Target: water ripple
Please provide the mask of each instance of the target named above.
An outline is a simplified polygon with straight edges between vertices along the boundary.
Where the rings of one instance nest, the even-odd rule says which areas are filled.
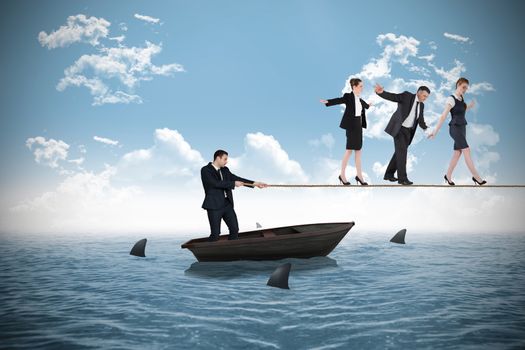
[[[37,237],[5,235],[0,237],[3,254],[0,258],[0,326],[3,348],[33,348],[198,349],[282,349],[415,348],[466,349],[522,347],[525,343],[525,235],[411,235],[406,246],[389,244],[387,238],[377,234],[355,234],[347,237],[329,257],[305,260],[295,259],[266,262],[200,263],[179,245],[186,239],[149,236],[146,259],[129,256],[130,245],[140,237],[114,237],[101,240],[86,236],[61,236]],[[291,261],[290,291],[265,286],[269,276],[278,265]]]

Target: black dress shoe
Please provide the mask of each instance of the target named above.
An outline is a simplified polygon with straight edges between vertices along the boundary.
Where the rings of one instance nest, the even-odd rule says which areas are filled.
[[[414,183],[407,179],[405,180],[400,180],[399,179],[398,184],[406,186],[408,185],[412,185]]]
[[[217,236],[212,236],[214,237],[209,237],[208,240],[210,242],[214,242],[219,240],[219,237]]]
[[[357,182],[358,183],[361,185],[366,186],[368,185],[368,183],[363,181],[357,176],[356,175],[355,179]]]
[[[450,181],[449,180],[446,174],[444,176],[445,181],[449,184],[448,185],[454,186],[455,184],[454,182]]]
[[[487,183],[485,180],[482,180],[482,182],[478,182],[475,178],[476,177],[472,177],[472,180],[478,185],[483,185]]]
[[[399,180],[394,176],[392,175],[385,175],[384,178],[384,180],[390,181],[391,182],[395,182]]]
[[[339,178],[340,183],[344,185],[344,186],[348,186],[352,184],[350,182],[346,182],[342,180],[341,176],[339,174],[338,180]]]
[[[233,233],[235,234],[230,233],[228,236],[228,240],[234,240],[239,239],[238,233]]]

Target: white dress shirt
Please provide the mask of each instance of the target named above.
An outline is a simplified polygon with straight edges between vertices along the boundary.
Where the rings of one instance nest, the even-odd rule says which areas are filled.
[[[361,117],[362,111],[362,106],[360,101],[360,97],[355,94],[354,93],[355,103],[355,117]]]
[[[220,172],[220,168],[216,167],[212,162],[212,166],[216,169],[215,170],[219,172],[221,179],[222,180],[223,180],[223,176],[221,170]],[[224,189],[224,196],[227,197],[227,193]]]
[[[418,114],[420,113],[421,109],[421,104],[419,101],[416,94],[416,97],[412,106],[412,108],[409,114],[402,124],[402,126],[406,127],[407,128],[412,128],[416,119],[416,114],[415,116],[416,111],[415,111],[417,103],[419,102],[418,110]]]

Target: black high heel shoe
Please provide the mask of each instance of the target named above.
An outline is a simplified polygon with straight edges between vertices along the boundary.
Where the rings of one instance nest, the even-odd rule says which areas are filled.
[[[355,179],[360,185],[367,186],[368,184],[368,183],[363,181],[357,176],[356,175]]]
[[[472,180],[478,185],[483,185],[487,183],[485,180],[482,180],[482,182],[478,182],[475,178],[476,177],[472,177]]]
[[[344,182],[339,174],[338,178],[342,185],[343,184],[344,186],[348,186],[352,184],[349,182]]]
[[[449,180],[447,177],[446,173],[444,176],[445,181],[449,184],[448,185],[454,186],[455,184],[454,182],[450,181]]]

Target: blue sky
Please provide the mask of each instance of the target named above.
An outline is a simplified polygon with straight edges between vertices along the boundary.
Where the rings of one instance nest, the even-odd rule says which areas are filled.
[[[477,130],[478,135],[468,134],[481,175],[496,183],[522,183],[525,169],[522,159],[524,120],[519,95],[525,75],[522,63],[525,59],[521,2],[447,1],[436,3],[378,1],[373,3],[338,1],[246,1],[136,2],[5,1],[0,4],[2,51],[2,126],[1,130],[2,168],[0,181],[3,197],[1,208],[3,217],[11,216],[11,226],[3,226],[4,230],[16,227],[17,218],[12,218],[12,208],[57,191],[70,177],[102,173],[108,166],[116,168],[108,187],[135,186],[147,194],[150,188],[200,186],[190,180],[198,176],[196,161],[208,161],[217,148],[227,149],[241,174],[270,182],[332,181],[332,168],[322,175],[319,168],[337,165],[344,150],[344,131],[338,127],[342,109],[338,107],[325,108],[318,99],[340,96],[349,77],[369,74],[373,79],[365,79],[364,98],[372,96],[372,83],[379,82],[387,88],[403,90],[425,81],[436,84],[426,106],[431,127],[443,107],[436,90],[444,97],[452,92],[444,86],[459,73],[478,86],[477,93],[468,95],[466,100],[475,99],[478,107],[467,115],[470,131]],[[99,72],[89,64],[77,73],[89,79],[96,77],[111,92],[121,91],[134,99],[131,103],[97,103],[87,87],[67,85],[63,90],[57,88],[68,67],[73,67],[83,55],[102,56],[106,50],[145,49],[147,41],[161,51],[149,57],[148,67],[125,75],[139,80],[126,86],[122,75]],[[188,169],[187,173],[175,175],[172,168],[144,178],[136,171],[127,172],[126,155],[141,150],[160,150],[156,130],[165,128],[176,138],[181,135],[190,149],[201,154],[179,164],[175,158],[167,161],[174,168]],[[452,151],[452,141],[445,126],[435,141],[419,140],[411,148],[413,164],[409,177],[417,183],[440,183]],[[375,111],[370,111],[369,124],[377,128],[365,132],[363,168],[371,182],[381,183],[380,171],[393,152],[393,141],[382,130],[394,106],[379,101]],[[40,32],[50,35],[66,25],[68,17],[80,15],[98,21],[107,31],[91,42],[86,37],[52,48],[38,37]],[[48,147],[35,141],[30,150],[27,141],[38,137],[68,144],[67,157],[37,160],[36,150]],[[367,64],[377,63],[389,48],[403,50],[387,58],[388,74],[365,68]],[[267,164],[265,159],[251,159],[266,151],[284,159],[283,163]],[[162,168],[169,151],[152,163],[141,164],[138,169]],[[466,181],[470,178],[461,159],[456,178]],[[119,142],[114,146],[94,140],[95,136]]]

